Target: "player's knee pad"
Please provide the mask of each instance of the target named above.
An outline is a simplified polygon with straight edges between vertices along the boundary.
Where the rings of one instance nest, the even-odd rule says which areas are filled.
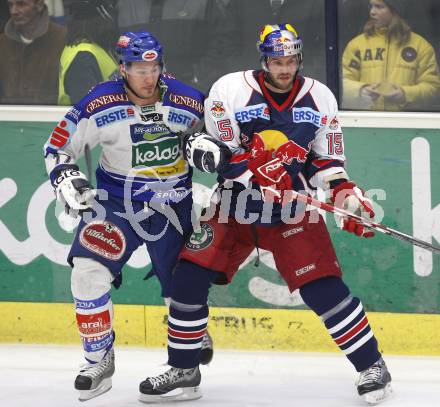
[[[201,304],[206,305],[208,297],[209,289],[213,281],[217,278],[219,273],[187,261],[180,261],[175,269],[172,280],[172,290],[171,299],[179,303],[186,304]]]
[[[76,311],[76,318],[79,331],[82,340],[86,358],[92,361],[99,361],[106,350],[112,346],[114,337],[112,328],[113,314],[113,305],[109,293],[111,286],[111,282],[113,278],[109,270],[98,262],[91,259],[78,257],[73,259],[74,266],[72,271],[71,286],[74,298]]]
[[[84,300],[90,300],[98,298],[110,291],[113,277],[108,268],[95,260],[89,258],[79,257],[74,257],[73,262],[74,266],[71,275],[71,290],[74,298]]]

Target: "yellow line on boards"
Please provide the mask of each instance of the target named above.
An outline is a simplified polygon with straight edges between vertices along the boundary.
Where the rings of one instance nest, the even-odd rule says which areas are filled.
[[[338,347],[334,344],[320,320],[313,312],[305,310],[274,309],[223,308],[211,307],[208,328],[215,342],[215,347],[224,349],[329,352],[338,352]],[[0,342],[6,343],[71,344],[80,342],[77,330],[73,304],[55,303],[38,303],[0,302]],[[369,320],[379,342],[380,350],[388,354],[417,355],[440,355],[440,314],[413,314],[368,312]],[[157,347],[165,347],[167,343],[167,310],[165,306],[123,305],[115,305],[115,315],[114,326],[118,345]]]

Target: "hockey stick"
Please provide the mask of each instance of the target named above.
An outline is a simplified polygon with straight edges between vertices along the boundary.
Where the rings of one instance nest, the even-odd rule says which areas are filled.
[[[203,130],[205,123],[205,122],[204,118],[201,118],[194,127],[188,129],[184,131],[177,133],[180,138],[183,139],[185,136],[196,133],[196,132],[200,132]]]
[[[371,221],[340,208],[334,206],[308,196],[304,195],[292,190],[292,198],[304,203],[331,213],[335,213],[348,218],[354,219],[365,226],[396,238],[400,240],[422,248],[436,254],[440,255],[440,248],[434,246],[426,242],[391,228],[383,224]]]
[[[91,185],[92,173],[92,158],[91,153],[90,146],[86,143],[84,147],[84,155],[86,164],[87,174],[88,179]]]

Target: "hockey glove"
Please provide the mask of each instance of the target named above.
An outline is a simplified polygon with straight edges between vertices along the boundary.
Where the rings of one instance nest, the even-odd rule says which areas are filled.
[[[375,214],[373,210],[371,200],[364,196],[364,192],[351,181],[346,181],[336,186],[332,191],[331,201],[335,206],[343,209],[360,216],[371,219],[374,219]],[[369,238],[374,236],[374,232],[355,220],[336,215],[336,219],[338,226],[342,229],[361,237]]]
[[[216,171],[221,171],[224,165],[229,162],[232,154],[227,145],[220,141],[204,133],[196,132],[185,137],[184,142],[183,150],[185,158],[192,167],[195,167],[201,171],[212,173]]]
[[[283,157],[285,153],[285,148],[279,147],[275,153],[274,150],[265,150],[264,142],[258,134],[254,134],[251,146],[251,151],[248,164],[248,168],[253,174],[252,181],[258,184],[264,201],[271,201],[282,204],[284,196],[284,191],[292,189],[292,181],[290,176],[285,169],[283,163],[287,163]]]
[[[92,206],[96,192],[91,186],[85,175],[79,171],[78,165],[64,164],[54,169],[55,173],[51,174],[52,184],[53,185],[57,200],[64,205],[66,213],[75,218],[81,213],[92,208]]]

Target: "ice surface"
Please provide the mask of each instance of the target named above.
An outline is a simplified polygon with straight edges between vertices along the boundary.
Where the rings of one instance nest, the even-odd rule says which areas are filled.
[[[367,405],[357,395],[354,385],[358,375],[342,354],[285,353],[224,351],[216,350],[211,366],[201,366],[203,398],[195,401],[161,404],[161,406],[238,407],[270,406],[295,407],[351,407]],[[116,347],[116,372],[113,378],[113,388],[107,393],[95,399],[82,403],[77,400],[77,394],[73,387],[74,378],[82,361],[81,347],[61,346],[18,345],[0,345],[0,407],[69,407],[73,406],[92,407],[114,407],[147,406],[137,400],[139,382],[146,377],[165,371],[168,367],[162,365],[166,360],[166,350],[154,350],[143,348]],[[381,404],[385,407],[440,407],[440,357],[401,357],[384,355],[393,378],[394,397]]]

